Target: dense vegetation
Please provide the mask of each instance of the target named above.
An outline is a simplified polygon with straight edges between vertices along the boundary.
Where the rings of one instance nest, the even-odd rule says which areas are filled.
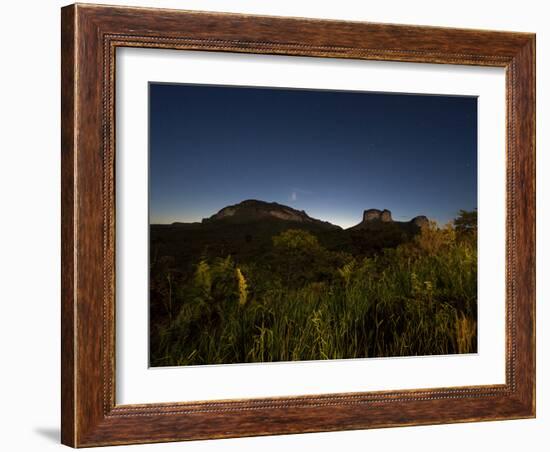
[[[355,358],[463,353],[477,352],[477,218],[475,213],[462,211],[453,224],[441,228],[432,223],[416,231],[396,231],[392,224],[357,232],[343,242],[334,234],[280,225],[257,240],[244,231],[241,253],[230,252],[227,246],[202,246],[192,251],[188,247],[179,255],[167,255],[166,250],[174,246],[174,238],[198,228],[162,229],[152,231],[150,280],[151,320],[151,365],[157,366]],[[371,237],[377,237],[374,247]]]

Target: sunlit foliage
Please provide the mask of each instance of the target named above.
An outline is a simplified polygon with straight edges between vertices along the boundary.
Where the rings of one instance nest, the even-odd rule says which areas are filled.
[[[231,256],[199,259],[190,277],[176,272],[169,262],[156,263],[151,275],[154,301],[169,313],[152,331],[151,354],[153,366],[330,359],[465,353],[477,352],[477,245],[475,228],[471,227],[471,215],[462,212],[454,223],[439,228],[434,222],[422,228],[413,240],[373,255],[352,255],[325,249],[314,235],[307,231],[290,229],[274,236],[268,258],[236,263]]]

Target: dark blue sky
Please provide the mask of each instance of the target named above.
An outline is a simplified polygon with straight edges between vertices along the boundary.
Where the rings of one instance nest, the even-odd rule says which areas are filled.
[[[150,91],[150,223],[162,223],[199,221],[226,206],[247,199],[274,201],[305,211],[311,216],[346,227],[359,223],[364,210],[369,208],[390,209],[395,220],[407,220],[417,215],[425,215],[442,223],[453,219],[459,209],[477,208],[477,99],[473,97],[437,96],[356,92],[160,84],[151,83]]]

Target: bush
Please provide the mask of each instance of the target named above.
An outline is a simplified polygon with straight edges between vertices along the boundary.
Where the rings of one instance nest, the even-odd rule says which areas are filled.
[[[301,230],[289,229],[273,237],[270,259],[236,263],[231,257],[199,260],[192,276],[187,281],[168,266],[156,278],[165,290],[158,290],[157,297],[164,297],[163,305],[172,306],[173,315],[152,333],[155,337],[151,342],[152,365],[176,365],[332,359],[464,353],[476,352],[477,343],[477,251],[475,238],[471,235],[466,240],[451,224],[441,228],[432,223],[418,234],[413,241],[368,257],[355,256],[326,250],[311,233]]]

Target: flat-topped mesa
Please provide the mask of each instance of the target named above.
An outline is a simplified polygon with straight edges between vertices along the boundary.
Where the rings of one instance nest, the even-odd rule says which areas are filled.
[[[307,215],[304,211],[300,211],[274,202],[270,203],[253,199],[243,201],[237,204],[225,207],[209,218],[202,221],[220,220],[225,219],[257,220],[263,218],[273,217],[282,220],[300,222],[313,222],[315,220]]]
[[[401,227],[408,231],[410,225],[414,226],[413,230],[422,229],[429,226],[430,220],[424,215],[417,216],[408,221],[395,221],[393,220],[391,211],[386,209],[382,210],[378,209],[368,209],[364,211],[362,221],[358,224],[349,228],[351,230],[359,230],[364,229],[368,230],[377,229],[388,227]]]
[[[219,221],[237,224],[272,220],[299,223],[321,227],[340,229],[340,227],[327,222],[310,217],[304,210],[299,210],[274,202],[267,202],[253,199],[249,199],[239,203],[225,207],[210,217],[202,220],[202,224],[219,222]]]
[[[377,221],[386,222],[393,222],[392,216],[390,211],[386,209],[382,210],[376,209],[369,209],[364,211],[363,216],[363,222]]]

